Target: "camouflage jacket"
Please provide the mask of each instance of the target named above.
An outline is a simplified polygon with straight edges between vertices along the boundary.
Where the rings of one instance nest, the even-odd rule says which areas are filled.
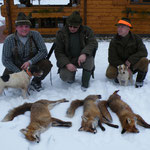
[[[71,63],[71,59],[72,59],[70,55],[69,48],[69,31],[67,26],[65,26],[57,32],[56,37],[56,43],[55,54],[57,61],[57,65],[60,69],[61,68],[70,63]],[[85,54],[89,56],[92,56],[96,50],[98,46],[98,44],[95,37],[93,32],[89,27],[85,26],[80,26],[79,31],[80,37],[81,53],[81,54]]]
[[[115,36],[111,41],[109,47],[108,56],[108,60],[111,65],[115,67],[117,67],[119,65],[124,64],[127,59],[131,64],[132,65],[136,64],[142,57],[147,57],[148,53],[146,48],[141,38],[137,35],[133,34],[130,32],[129,33],[129,38],[126,45],[123,44],[123,41],[122,41],[120,36],[116,35]]]

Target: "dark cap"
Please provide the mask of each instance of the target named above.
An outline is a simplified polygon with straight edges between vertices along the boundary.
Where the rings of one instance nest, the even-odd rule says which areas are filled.
[[[72,12],[72,13],[67,19],[67,24],[70,25],[74,26],[78,26],[82,24],[82,19],[79,12],[77,11],[76,11]]]
[[[130,27],[132,29],[133,28],[131,24],[131,22],[129,18],[123,18],[125,17],[121,18],[121,21],[120,19],[116,25],[115,23],[116,26],[123,25]]]
[[[23,12],[19,12],[16,20],[15,23],[16,26],[21,25],[27,25],[31,26],[32,25],[30,21],[27,17]]]

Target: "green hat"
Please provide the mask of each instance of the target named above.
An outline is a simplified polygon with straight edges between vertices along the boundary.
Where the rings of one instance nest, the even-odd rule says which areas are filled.
[[[79,12],[77,11],[76,11],[72,12],[72,13],[67,19],[67,24],[70,25],[74,26],[78,26],[82,24],[82,19]]]
[[[123,25],[130,27],[132,29],[133,28],[131,24],[131,22],[129,18],[124,18],[123,16],[123,18],[119,20],[117,24],[115,24],[116,26]]]
[[[16,20],[15,23],[16,26],[21,25],[27,25],[31,26],[32,25],[30,21],[27,17],[23,12],[19,12]]]

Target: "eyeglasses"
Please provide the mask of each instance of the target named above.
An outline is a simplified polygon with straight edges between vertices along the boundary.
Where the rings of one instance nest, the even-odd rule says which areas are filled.
[[[80,27],[78,26],[73,26],[69,25],[70,28],[75,28],[76,29]]]

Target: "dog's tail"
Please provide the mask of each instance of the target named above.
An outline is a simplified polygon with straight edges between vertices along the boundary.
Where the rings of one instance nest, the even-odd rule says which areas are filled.
[[[24,103],[24,104],[17,107],[9,111],[7,115],[2,119],[2,122],[5,122],[13,120],[15,117],[21,114],[23,114],[27,111],[30,111],[31,107],[33,103]]]
[[[84,100],[75,100],[71,102],[70,106],[67,111],[66,113],[67,117],[73,118],[72,117],[74,116],[76,109],[84,104]]]

